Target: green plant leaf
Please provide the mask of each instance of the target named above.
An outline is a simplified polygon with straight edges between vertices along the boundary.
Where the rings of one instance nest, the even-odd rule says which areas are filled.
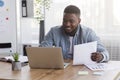
[[[17,53],[15,53],[12,55],[15,62],[18,62],[19,60],[19,54]]]

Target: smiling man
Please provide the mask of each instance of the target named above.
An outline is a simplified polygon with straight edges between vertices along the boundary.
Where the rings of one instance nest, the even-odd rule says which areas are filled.
[[[77,7],[73,5],[71,5],[67,6],[64,10],[63,17],[63,22],[61,26],[56,26],[52,28],[51,29],[45,37],[44,40],[40,45],[42,47],[50,47],[54,46],[57,47],[61,47],[62,49],[64,59],[73,59],[73,50],[74,50],[73,46],[76,45],[85,43],[95,41],[97,41],[97,52],[92,53],[91,58],[93,61],[98,62],[108,61],[109,60],[109,56],[108,52],[103,45],[102,45],[100,40],[98,36],[96,36],[95,32],[91,29],[87,27],[80,24],[81,20],[80,15],[80,9]]]

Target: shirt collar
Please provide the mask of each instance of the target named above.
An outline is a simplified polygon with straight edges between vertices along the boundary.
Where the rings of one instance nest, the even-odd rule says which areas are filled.
[[[80,34],[78,33],[82,30],[79,29],[82,29],[80,24],[78,24],[77,31],[75,35],[76,36]]]

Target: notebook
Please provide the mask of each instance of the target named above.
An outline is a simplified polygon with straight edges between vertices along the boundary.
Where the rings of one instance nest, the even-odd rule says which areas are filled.
[[[61,69],[65,68],[70,64],[68,63],[64,63],[64,60],[62,55],[62,51],[60,47],[26,47],[26,51],[28,58],[28,60],[30,68],[35,69],[39,68],[37,69],[44,68],[61,68]]]

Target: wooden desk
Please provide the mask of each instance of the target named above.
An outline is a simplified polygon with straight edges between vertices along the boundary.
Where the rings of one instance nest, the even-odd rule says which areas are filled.
[[[73,66],[71,65],[69,66],[65,69],[55,69],[57,70],[53,69],[30,69],[29,65],[22,67],[22,70],[20,71],[12,71],[11,66],[11,64],[10,63],[0,62],[0,78],[8,79],[23,80],[114,80],[114,78],[120,70],[113,70],[105,71],[104,75],[100,76],[96,76],[92,74],[94,72],[88,69],[84,66]],[[78,75],[78,71],[83,70],[83,68],[88,71],[89,71],[89,75],[83,76]],[[120,61],[113,61],[111,62],[118,63],[120,64]]]

